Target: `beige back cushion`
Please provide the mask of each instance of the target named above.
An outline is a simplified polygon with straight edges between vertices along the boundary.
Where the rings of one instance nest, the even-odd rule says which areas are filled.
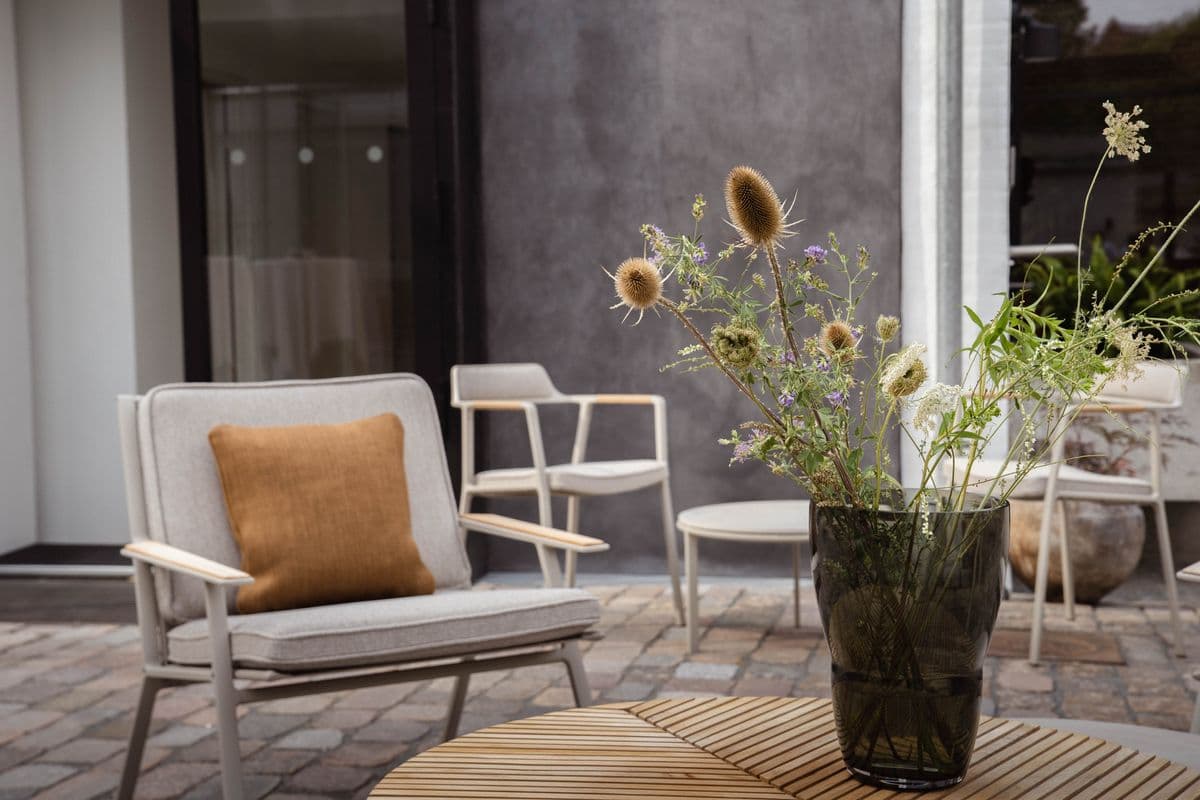
[[[470,569],[458,530],[456,510],[434,401],[426,383],[414,375],[387,375],[356,378],[251,384],[179,384],[156,387],[139,400],[137,412],[138,444],[141,456],[147,527],[151,538],[237,568],[242,561],[231,532],[215,461],[208,440],[208,431],[221,424],[260,426],[342,423],[386,413],[396,413],[405,429],[404,463],[411,503],[412,533],[422,559],[440,589],[468,586]],[[203,588],[194,578],[172,575],[157,578],[159,608],[170,624],[204,615]]]

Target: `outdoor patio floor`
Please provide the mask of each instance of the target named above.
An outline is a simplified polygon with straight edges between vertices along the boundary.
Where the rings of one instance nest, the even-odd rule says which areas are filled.
[[[811,585],[804,588],[802,629],[791,627],[790,580],[757,580],[702,583],[703,637],[699,654],[687,656],[684,629],[676,625],[664,581],[587,585],[603,601],[602,640],[586,644],[586,663],[598,702],[699,694],[829,695],[829,657],[821,637]],[[139,682],[140,645],[136,628],[129,624],[0,622],[0,797],[55,797],[79,800],[112,793],[118,778]],[[240,723],[246,782],[251,797],[362,797],[391,767],[436,742],[448,700],[449,680],[263,703],[243,710]],[[1057,716],[1112,720],[1179,729],[1188,727],[1192,706],[1191,661],[1170,656],[1167,642],[1168,616],[1163,603],[1138,597],[1156,595],[1159,584],[1149,581],[1144,592],[1123,589],[1121,603],[1079,608],[1078,620],[1066,623],[1059,606],[1051,605],[1049,629],[1113,634],[1125,664],[1060,662],[1033,669],[1023,659],[988,657],[984,673],[985,712],[1009,716]],[[219,797],[216,737],[211,703],[205,687],[187,687],[160,694],[137,797]],[[463,731],[567,706],[571,697],[562,668],[555,665],[475,677],[464,716]],[[1184,587],[1187,646],[1193,660],[1200,663],[1200,624],[1195,587]],[[1004,604],[999,626],[1027,630],[1032,604],[1019,598]]]

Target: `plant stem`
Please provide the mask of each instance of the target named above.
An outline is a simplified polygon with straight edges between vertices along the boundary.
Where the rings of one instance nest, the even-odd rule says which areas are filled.
[[[1085,227],[1089,202],[1101,170],[1111,151],[1111,146],[1102,155],[1089,185],[1084,201],[1080,224],[1077,247],[1077,294],[1076,317],[1077,319],[1082,303],[1082,271],[1083,259],[1082,252]]]
[[[776,300],[779,310],[783,330],[790,349],[796,360],[800,361],[800,352],[796,343],[785,296],[782,274],[778,261],[774,243],[769,241],[764,247],[771,267],[776,289]]]
[[[1200,201],[1197,201],[1179,223],[1175,225],[1171,233],[1126,291],[1120,300],[1110,309],[1115,312],[1123,305],[1150,270],[1154,266],[1173,240],[1200,207]]]

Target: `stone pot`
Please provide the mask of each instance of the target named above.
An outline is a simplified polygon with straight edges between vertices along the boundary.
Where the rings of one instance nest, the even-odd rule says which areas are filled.
[[[1136,505],[1111,504],[1068,500],[1059,502],[1051,525],[1048,599],[1062,599],[1061,545],[1064,514],[1069,521],[1070,549],[1077,602],[1093,604],[1126,580],[1135,569],[1141,556],[1145,537],[1145,519],[1142,508]],[[1011,500],[1011,518],[1009,557],[1014,573],[1030,587],[1034,586],[1043,503],[1039,500]]]

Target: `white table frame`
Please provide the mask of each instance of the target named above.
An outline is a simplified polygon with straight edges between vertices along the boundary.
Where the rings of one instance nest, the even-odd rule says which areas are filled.
[[[802,547],[809,542],[809,503],[803,500],[771,500],[727,503],[694,507],[679,513],[675,526],[683,533],[686,579],[686,597],[685,612],[689,654],[698,651],[698,560],[699,538],[718,540],[757,543],[792,544],[794,625],[800,628],[800,567],[802,559]],[[757,526],[752,523],[755,511],[781,513],[792,522],[785,527],[775,526]],[[716,514],[718,509],[737,515],[746,522],[735,527],[703,522],[695,518]]]

